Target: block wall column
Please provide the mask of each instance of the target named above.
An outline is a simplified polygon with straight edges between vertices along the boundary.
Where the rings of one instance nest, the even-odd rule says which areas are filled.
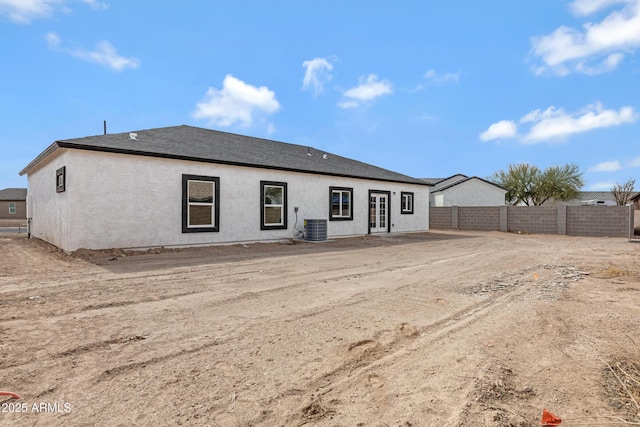
[[[506,206],[500,206],[499,211],[499,223],[500,231],[503,232],[508,232],[508,206],[504,205]]]
[[[452,229],[456,230],[459,229],[458,212],[458,208],[457,206],[453,206],[451,211],[452,227]]]
[[[567,233],[567,207],[565,206],[558,206],[557,217],[557,234],[562,235],[566,235]]]

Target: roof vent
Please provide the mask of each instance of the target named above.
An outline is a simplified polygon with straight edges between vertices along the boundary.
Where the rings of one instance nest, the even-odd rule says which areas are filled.
[[[322,157],[324,159],[328,159],[328,155],[327,154],[323,154]]]
[[[130,134],[129,132],[129,139],[132,140],[137,141],[137,133],[135,133],[131,132]]]

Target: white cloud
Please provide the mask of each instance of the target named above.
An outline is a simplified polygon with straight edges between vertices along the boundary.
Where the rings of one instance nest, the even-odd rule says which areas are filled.
[[[622,164],[618,161],[606,161],[598,164],[592,167],[587,170],[589,172],[610,172],[617,171],[623,169]]]
[[[498,139],[506,139],[513,138],[517,136],[517,125],[513,121],[503,120],[493,124],[484,132],[480,134],[480,139],[483,141],[488,141]]]
[[[597,11],[615,4],[623,3],[627,3],[629,0],[575,0],[569,7],[575,15],[581,16],[585,16],[593,13]]]
[[[588,106],[575,113],[568,113],[563,109],[552,106],[543,111],[538,109],[530,112],[522,116],[519,121],[520,126],[528,126],[527,132],[520,132],[519,140],[525,143],[536,143],[544,141],[550,141],[565,138],[571,135],[585,132],[600,128],[605,128],[634,122],[639,118],[632,107],[623,107],[616,111],[612,109],[605,110],[599,102]],[[514,138],[518,136],[517,126],[513,121],[503,120],[490,126],[488,130],[479,135],[482,141],[503,138]]]
[[[439,74],[436,70],[431,69],[426,72],[423,77],[427,82],[418,84],[414,90],[419,91],[423,90],[430,86],[443,86],[447,84],[454,84],[458,82],[460,78],[460,72],[452,73]]]
[[[624,54],[620,53],[612,53],[605,59],[600,63],[593,66],[588,65],[582,61],[576,64],[575,69],[578,72],[588,75],[597,75],[605,73],[614,70],[621,63],[624,58]]]
[[[331,71],[333,70],[333,64],[324,58],[315,58],[311,60],[303,62],[302,66],[306,68],[305,75],[303,79],[303,83],[302,90],[313,90],[314,97],[323,92],[324,84],[332,79]]]
[[[623,107],[619,110],[604,110],[600,103],[588,106],[580,112],[572,114],[566,112],[562,109],[555,110],[535,121],[535,123],[524,137],[523,142],[534,143],[567,137],[573,134],[583,133],[595,129],[616,126],[626,123],[633,123],[638,119],[632,107]]]
[[[623,162],[616,160],[607,161],[599,163],[596,165],[587,169],[588,172],[613,172],[629,168],[633,168],[640,167],[640,157],[637,157],[630,160]]]
[[[603,182],[598,182],[590,185],[588,188],[589,191],[602,191],[609,190],[614,186],[616,185],[616,182],[612,181],[605,181]]]
[[[97,44],[95,51],[90,51],[76,50],[71,52],[72,55],[78,58],[103,65],[105,65],[117,71],[121,71],[126,68],[131,68],[135,69],[139,67],[140,63],[139,59],[132,57],[128,58],[118,55],[116,49],[107,41],[102,41]]]
[[[633,159],[628,163],[629,168],[630,167],[640,167],[640,157],[637,157]]]
[[[51,16],[56,11],[61,11],[66,13],[71,12],[69,8],[64,5],[70,0],[0,0],[0,15],[8,16],[11,21],[21,24],[29,24],[33,19],[44,18]],[[107,3],[96,0],[80,0],[96,10],[102,9],[103,10],[108,8]]]
[[[366,77],[361,77],[359,80],[359,85],[348,90],[344,94],[345,97],[350,98],[346,101],[343,101],[337,104],[342,108],[354,108],[360,105],[361,102],[370,101],[381,96],[393,93],[392,86],[388,80],[378,81],[378,76],[374,74],[370,74]]]
[[[24,24],[30,23],[33,19],[50,16],[56,6],[61,4],[64,0],[0,0],[0,14],[8,16],[13,22]]]
[[[531,38],[533,56],[541,58],[542,64],[534,67],[534,72],[538,74],[549,72],[560,75],[564,75],[575,72],[593,75],[608,72],[616,68],[621,62],[626,54],[632,53],[636,48],[640,47],[640,0],[575,0],[571,6],[571,10],[578,15],[586,15],[616,4],[623,4],[622,8],[613,11],[601,21],[595,23],[589,22],[584,24],[582,30],[562,26],[548,35]]]
[[[195,119],[207,119],[209,124],[221,126],[230,126],[238,122],[245,126],[250,126],[253,121],[253,116],[259,113],[272,114],[280,109],[280,105],[276,98],[275,93],[265,86],[257,87],[250,85],[228,74],[224,77],[222,89],[209,88],[203,100],[196,105],[196,109],[192,114]]]
[[[58,34],[54,32],[51,32],[47,34],[46,33],[45,37],[50,49],[56,49],[60,46],[61,40]]]
[[[558,114],[556,108],[552,106],[543,111],[539,110],[541,109],[534,110],[521,117],[519,121],[521,123],[539,122],[539,121],[548,119],[557,115]]]
[[[458,83],[460,76],[460,72],[452,73],[438,74],[435,70],[431,69],[425,73],[424,78],[426,79],[432,84],[440,86],[445,84],[452,83]]]
[[[267,134],[271,135],[272,134],[276,132],[276,130],[275,126],[271,123],[269,123],[267,127]]]
[[[354,101],[343,101],[338,103],[338,106],[344,109],[356,108],[359,106],[358,102]]]
[[[49,32],[45,37],[50,49],[63,52],[79,59],[104,65],[116,71],[121,71],[127,68],[131,68],[135,69],[139,67],[140,63],[139,59],[132,57],[129,58],[118,55],[117,51],[114,46],[107,41],[102,41],[97,44],[95,49],[91,51],[81,49],[61,48],[61,39],[58,34],[54,32]]]
[[[83,2],[87,4],[91,7],[96,10],[105,10],[109,7],[107,3],[95,0],[80,0]]]

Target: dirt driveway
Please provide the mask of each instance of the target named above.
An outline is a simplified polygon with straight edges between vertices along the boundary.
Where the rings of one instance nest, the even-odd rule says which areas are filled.
[[[640,346],[640,245],[619,239],[452,232],[386,237],[349,238],[327,243],[258,244],[132,254],[119,251],[83,252],[67,255],[40,241],[14,235],[0,235],[0,389],[21,395],[19,401],[0,397],[0,425],[77,426],[185,425],[206,426],[539,426],[543,407],[563,418],[562,426],[639,424]]]

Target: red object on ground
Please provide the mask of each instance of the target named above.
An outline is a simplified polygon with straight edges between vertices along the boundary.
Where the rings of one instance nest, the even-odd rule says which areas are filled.
[[[543,409],[541,424],[544,427],[548,427],[557,426],[561,424],[561,419],[556,416],[547,410]]]
[[[10,397],[14,399],[20,399],[20,396],[12,392],[4,391],[0,391],[0,397],[2,396],[6,396]]]

